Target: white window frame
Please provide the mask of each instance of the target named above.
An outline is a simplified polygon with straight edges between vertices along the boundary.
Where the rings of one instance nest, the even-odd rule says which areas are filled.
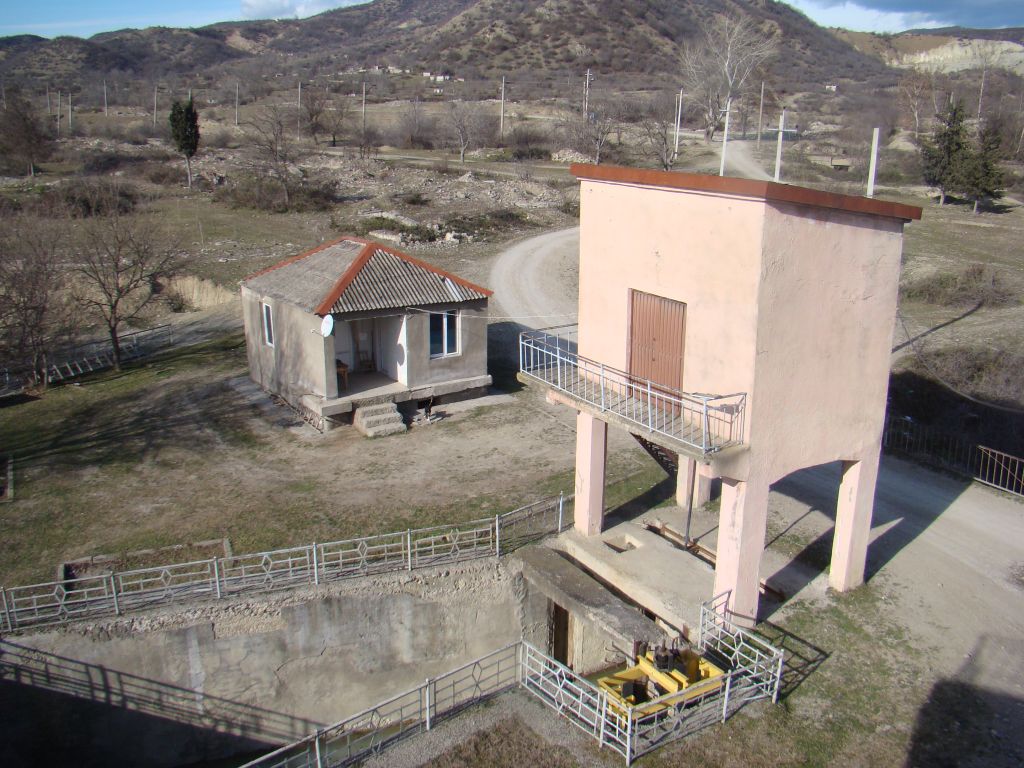
[[[271,347],[275,347],[274,340],[275,340],[273,318],[271,305],[266,302],[261,302],[261,321],[263,340],[265,345]]]
[[[430,359],[438,359],[457,356],[461,354],[461,312],[456,308],[442,311],[429,313],[428,328],[428,349],[430,349],[431,335],[431,325],[435,316],[440,316],[442,320],[441,331],[442,353],[434,353],[431,349],[430,354]],[[453,319],[455,324],[455,346],[452,350],[447,348],[449,324]]]

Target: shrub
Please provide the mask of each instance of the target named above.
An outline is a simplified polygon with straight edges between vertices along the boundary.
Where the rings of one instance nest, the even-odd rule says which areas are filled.
[[[998,306],[1016,303],[1015,294],[1005,286],[1005,282],[1001,274],[988,265],[978,264],[969,264],[957,272],[936,272],[901,285],[900,294],[903,300],[916,301],[943,306],[961,306],[983,304],[990,306]]]
[[[134,210],[140,197],[138,192],[134,186],[101,178],[80,178],[70,180],[44,191],[35,205],[42,214],[64,209],[72,216],[80,218],[104,215],[114,212],[129,213]]]

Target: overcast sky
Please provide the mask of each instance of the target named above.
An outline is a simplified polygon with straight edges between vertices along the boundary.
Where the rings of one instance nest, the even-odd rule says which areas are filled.
[[[262,18],[306,17],[338,6],[356,4],[350,0],[174,0],[47,0],[33,3],[22,0],[0,0],[0,36],[29,33],[51,37],[59,35],[89,36],[98,32],[131,27],[161,26],[196,27],[220,21]],[[860,0],[856,3],[843,0],[793,0],[789,2],[819,24],[859,30],[895,32],[910,28],[960,25],[974,27],[1024,26],[1024,0]]]

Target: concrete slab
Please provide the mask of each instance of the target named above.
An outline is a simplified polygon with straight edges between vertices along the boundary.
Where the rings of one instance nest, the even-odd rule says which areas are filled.
[[[656,515],[652,512],[629,521],[612,525],[598,536],[584,537],[572,530],[551,541],[551,546],[563,551],[598,579],[608,584],[680,632],[688,639],[696,639],[701,604],[711,597],[715,575],[711,566],[646,528],[645,523],[655,524]]]
[[[626,657],[633,657],[633,642],[644,641],[653,645],[670,638],[656,623],[648,618],[638,609],[622,601],[601,584],[554,550],[543,546],[534,546],[521,549],[513,555],[522,562],[524,577],[533,585],[560,606],[609,634],[617,647]]]

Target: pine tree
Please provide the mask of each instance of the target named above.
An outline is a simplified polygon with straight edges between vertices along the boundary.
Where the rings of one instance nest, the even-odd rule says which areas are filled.
[[[940,205],[944,204],[948,193],[962,191],[972,152],[964,123],[964,110],[961,102],[954,102],[949,105],[945,114],[939,117],[939,125],[931,139],[922,141],[921,148],[924,182],[930,186],[938,188],[940,195]]]
[[[195,109],[191,98],[186,102],[174,101],[170,114],[170,125],[172,138],[178,151],[184,155],[187,169],[189,190],[192,186],[191,158],[197,153],[200,136],[198,121],[198,114]]]
[[[1003,193],[1004,176],[999,164],[1001,156],[1001,127],[996,120],[988,119],[984,123],[978,138],[977,145],[972,153],[967,166],[963,187],[964,193],[974,201],[973,213],[977,213],[981,202],[1000,198]]]

